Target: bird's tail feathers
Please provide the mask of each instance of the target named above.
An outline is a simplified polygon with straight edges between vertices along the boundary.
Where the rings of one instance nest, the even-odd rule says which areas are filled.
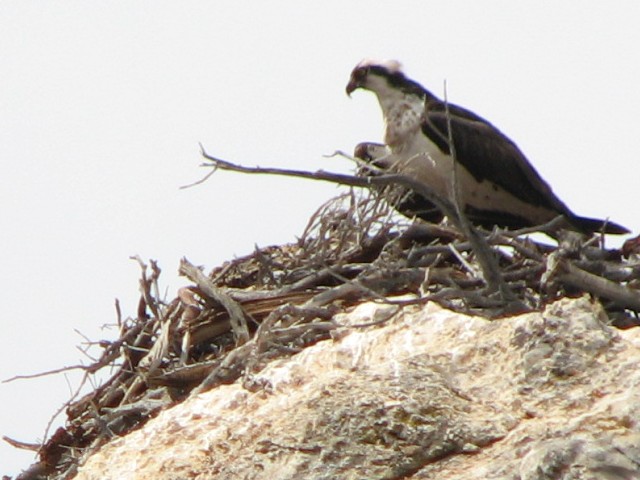
[[[611,221],[584,217],[575,216],[571,220],[577,227],[586,232],[591,232],[596,233],[600,232],[610,234],[626,234],[631,232],[627,228]]]

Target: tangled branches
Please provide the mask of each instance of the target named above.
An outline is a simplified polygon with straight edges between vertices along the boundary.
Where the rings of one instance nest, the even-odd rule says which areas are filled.
[[[256,373],[276,358],[290,356],[315,343],[349,329],[375,325],[338,325],[334,315],[364,301],[384,302],[400,308],[432,301],[456,311],[497,319],[518,312],[534,310],[559,297],[589,294],[599,298],[615,326],[638,325],[636,312],[640,310],[640,264],[633,254],[625,260],[619,250],[605,250],[592,239],[568,237],[554,245],[529,237],[531,232],[555,232],[553,224],[522,231],[475,231],[476,239],[463,234],[455,225],[414,223],[397,215],[382,196],[368,191],[350,191],[322,205],[312,216],[300,238],[292,244],[258,248],[250,255],[225,263],[207,274],[183,258],[178,271],[192,282],[167,303],[159,295],[160,268],[152,261],[149,266],[141,260],[140,301],[136,315],[122,321],[118,315],[119,336],[116,340],[99,342],[102,353],[94,364],[82,367],[88,375],[111,369],[109,380],[84,397],[70,400],[66,409],[68,420],[39,450],[41,461],[33,467],[32,474],[62,478],[70,477],[86,457],[112,438],[136,429],[163,409],[193,394],[239,380],[250,390],[270,388],[255,381]],[[320,173],[318,179],[362,186],[374,181],[383,187],[393,183],[387,177],[361,178]],[[239,169],[228,163],[216,163],[215,168]],[[316,176],[305,172],[294,172],[296,176]],[[486,279],[492,275],[499,288]]]

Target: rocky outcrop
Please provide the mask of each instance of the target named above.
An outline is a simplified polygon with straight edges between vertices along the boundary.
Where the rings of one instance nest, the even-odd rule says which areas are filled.
[[[322,341],[289,358],[274,361],[256,376],[196,395],[164,411],[137,430],[104,446],[81,467],[76,479],[304,479],[522,479],[598,479],[621,480],[640,478],[640,329],[618,330],[607,325],[607,318],[598,305],[585,298],[558,301],[541,312],[494,320],[457,314],[436,305],[398,307],[372,303],[361,304],[348,314],[338,314],[334,320],[342,325],[330,340]]]

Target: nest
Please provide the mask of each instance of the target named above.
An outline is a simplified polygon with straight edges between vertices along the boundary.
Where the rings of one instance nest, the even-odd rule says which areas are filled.
[[[141,295],[137,314],[124,320],[118,315],[118,339],[99,342],[100,359],[85,368],[85,380],[99,372],[111,372],[109,379],[84,397],[71,399],[66,407],[67,422],[42,445],[38,445],[40,461],[20,477],[49,476],[53,478],[70,478],[88,456],[114,437],[141,427],[161,410],[185,399],[188,395],[240,380],[248,390],[269,389],[255,380],[256,374],[271,360],[296,354],[306,347],[335,335],[338,328],[364,328],[373,324],[342,327],[335,322],[334,315],[364,301],[386,302],[401,307],[433,301],[455,311],[495,318],[536,309],[560,297],[590,294],[599,299],[613,324],[620,327],[638,325],[640,264],[634,260],[634,243],[628,243],[630,259],[624,259],[621,250],[603,248],[599,238],[573,237],[549,244],[529,237],[532,230],[516,232],[497,230],[480,234],[497,260],[501,278],[501,288],[489,290],[472,244],[453,227],[400,219],[378,194],[348,192],[323,205],[311,218],[301,237],[292,244],[255,249],[252,254],[229,261],[207,274],[183,258],[179,271],[193,282],[168,303],[159,294],[160,267],[152,261],[147,264],[138,258],[142,272],[140,283]]]

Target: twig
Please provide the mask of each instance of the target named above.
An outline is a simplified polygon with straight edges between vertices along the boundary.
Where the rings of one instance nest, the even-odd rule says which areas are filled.
[[[498,291],[508,301],[513,301],[515,297],[501,277],[495,256],[478,232],[462,220],[455,206],[449,200],[441,198],[436,194],[425,184],[409,176],[401,174],[388,174],[363,178],[350,175],[338,174],[319,171],[314,173],[306,171],[272,168],[242,166],[211,156],[202,148],[202,154],[210,163],[202,165],[219,169],[251,174],[266,174],[286,176],[319,180],[358,187],[401,185],[414,191],[433,203],[460,228],[472,244],[482,270],[484,279],[491,291]]]
[[[38,451],[41,446],[39,443],[32,443],[22,442],[11,438],[7,436],[2,436],[3,440],[8,443],[15,448],[26,450],[34,451]]]
[[[121,329],[122,327],[122,314],[119,299],[116,298],[115,301],[116,319],[118,328]]]
[[[17,375],[9,378],[2,381],[2,383],[8,383],[16,380],[20,380],[37,378],[56,374],[74,370],[94,371],[95,366],[91,365],[72,365],[34,374],[29,374]]]
[[[453,167],[452,178],[452,199],[455,211],[457,223],[460,226],[461,230],[471,243],[481,269],[483,278],[489,288],[489,292],[499,292],[506,302],[510,302],[515,300],[515,296],[503,278],[495,255],[485,240],[471,224],[464,213],[464,209],[460,199],[460,187],[458,183],[458,163],[451,125],[451,119],[445,80],[444,89],[444,96],[445,112],[447,127],[447,140],[450,154],[452,158]]]
[[[624,308],[640,311],[640,293],[636,291],[606,279],[583,270],[577,267],[569,260],[560,256],[555,256],[555,261],[551,262],[550,267],[556,278],[564,283],[574,286],[589,292],[597,296],[609,299]]]
[[[73,402],[79,395],[86,382],[89,377],[89,373],[85,373],[79,385],[76,390],[67,401],[62,404],[54,413],[49,420],[45,428],[43,436],[43,442],[39,451],[39,453],[41,452],[43,447],[46,445],[45,442],[49,435],[49,432],[55,420],[62,412],[66,410],[71,406]]]
[[[457,259],[464,268],[471,274],[475,276],[477,274],[476,270],[462,255],[457,249],[454,244],[447,244],[448,249]]]
[[[239,345],[249,341],[249,333],[247,323],[247,315],[238,303],[220,289],[215,286],[212,281],[203,274],[202,271],[193,265],[185,258],[180,261],[179,273],[193,281],[204,295],[221,305],[228,313],[233,330]]]
[[[152,268],[152,275],[151,279],[147,278],[147,264],[141,259],[139,255],[136,255],[129,257],[138,263],[141,269],[141,277],[139,282],[140,286],[141,296],[144,303],[151,311],[154,317],[159,318],[160,314],[156,299],[152,294],[151,290],[153,285],[154,280],[159,272],[156,271],[154,266],[155,262],[151,260]]]

